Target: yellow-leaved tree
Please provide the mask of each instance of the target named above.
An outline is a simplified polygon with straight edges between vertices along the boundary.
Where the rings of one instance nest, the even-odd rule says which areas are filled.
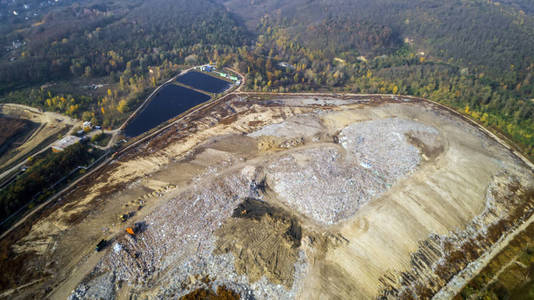
[[[123,113],[128,110],[127,101],[125,99],[121,99],[118,104],[117,109],[120,113]]]

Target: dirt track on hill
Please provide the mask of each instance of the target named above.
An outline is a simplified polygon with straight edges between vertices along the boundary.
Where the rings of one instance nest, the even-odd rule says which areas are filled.
[[[68,129],[78,124],[79,121],[57,113],[49,112],[43,112],[35,108],[16,104],[0,104],[0,113],[7,116],[30,121],[40,125],[30,136],[26,138],[23,144],[4,154],[0,159],[0,170],[4,170],[0,174],[1,178],[22,165],[24,159],[29,156],[35,154],[37,148],[46,149],[49,145],[55,141],[54,137],[62,133],[66,133]],[[9,166],[10,170],[6,170]]]
[[[26,127],[27,123],[22,120],[13,119],[9,118],[0,118],[0,128],[2,128],[2,132],[0,132],[0,147],[2,147],[5,142],[13,136],[17,134]]]

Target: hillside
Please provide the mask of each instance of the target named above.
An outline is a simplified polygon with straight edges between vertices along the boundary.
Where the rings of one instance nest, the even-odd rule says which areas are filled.
[[[208,0],[194,2],[163,0],[137,1],[97,1],[66,3],[28,21],[0,39],[0,44],[7,46],[0,57],[0,101],[21,103],[63,113],[72,116],[99,123],[106,127],[116,126],[132,112],[154,85],[168,79],[169,75],[175,73],[189,56],[188,62],[193,63],[204,61],[217,49],[223,53],[246,42],[248,36],[222,8]],[[67,103],[58,103],[60,98],[67,98]],[[90,88],[99,85],[100,89]]]
[[[534,60],[534,19],[529,1],[511,0],[501,2],[448,0],[444,1],[339,0],[331,1],[308,0],[280,1],[203,0],[194,2],[166,0],[128,1],[96,1],[66,2],[43,9],[26,21],[13,15],[6,17],[5,34],[0,40],[6,47],[0,59],[0,101],[22,103],[60,112],[112,127],[124,120],[153,86],[176,72],[180,67],[213,61],[220,66],[233,66],[249,77],[247,88],[253,90],[293,91],[334,89],[353,92],[409,94],[431,98],[468,113],[474,118],[508,136],[526,153],[533,156],[534,136],[534,89],[532,80]],[[68,105],[56,105],[53,97],[72,99]],[[93,90],[82,86],[93,86],[96,82],[106,87]],[[280,67],[279,63],[288,63],[288,67]]]
[[[534,59],[534,18],[517,7],[523,2],[509,1],[503,4],[484,1],[383,1],[359,1],[293,1],[289,2],[271,1],[221,1],[230,11],[239,15],[241,22],[259,35],[259,41],[246,59],[250,63],[242,65],[241,70],[250,74],[249,88],[283,91],[316,90],[334,87],[342,91],[377,93],[409,94],[430,98],[465,112],[472,117],[512,138],[525,152],[532,156],[534,143],[534,86],[532,82]],[[281,71],[277,64],[281,61],[287,61],[295,68]]]
[[[383,296],[407,300],[416,295],[424,299],[435,293],[468,263],[478,258],[534,212],[534,178],[531,167],[495,139],[457,114],[418,98],[366,96],[337,97],[322,95],[268,96],[242,93],[180,119],[153,138],[140,143],[117,157],[115,161],[79,183],[63,201],[59,201],[29,227],[1,241],[2,255],[0,281],[0,295],[14,299],[36,298],[81,299],[177,298],[207,289],[227,288],[245,299],[373,299]],[[101,251],[95,251],[95,245],[104,238],[110,244]],[[124,222],[119,222],[119,216],[125,213],[132,215]],[[127,233],[126,227],[136,228],[133,236]]]
[[[24,299],[29,298],[173,298],[220,294],[248,299],[309,299],[428,298],[436,294],[463,297],[486,294],[523,294],[532,283],[530,257],[531,235],[508,249],[503,241],[534,221],[534,6],[530,0],[194,0],[74,0],[23,3],[0,0],[0,103],[16,103],[36,107],[52,115],[88,121],[118,136],[106,159],[93,170],[80,169],[81,180],[27,219],[0,241],[0,298]],[[174,119],[169,108],[169,123],[144,138],[125,137],[119,127],[147,98],[164,96],[158,88],[179,73],[207,63],[239,76],[228,95],[209,93],[211,100]],[[3,217],[13,214],[30,195],[40,194],[43,201],[56,192],[48,187],[77,166],[100,155],[79,147],[61,154],[51,154],[35,159],[34,166],[1,192]],[[498,277],[513,275],[502,262],[509,252],[515,255],[505,263],[521,262],[521,281]],[[486,255],[506,249],[493,260]],[[182,97],[168,96],[173,105]]]
[[[30,130],[32,129],[32,123],[24,120],[9,118],[0,115],[0,127],[2,130],[0,133],[0,155],[4,153],[17,139],[19,139]]]
[[[398,49],[405,38],[413,40],[417,48],[434,56],[446,59],[452,58],[460,64],[472,66],[497,72],[508,69],[512,63],[516,68],[523,70],[534,62],[534,42],[532,18],[521,13],[515,8],[523,5],[498,5],[485,1],[439,1],[435,0],[425,1],[358,0],[312,1],[231,1],[222,1],[229,9],[239,15],[252,31],[259,20],[267,16],[274,23],[290,29],[290,32],[306,45],[319,49],[337,51],[355,50],[365,54],[377,54]],[[366,43],[376,43],[374,51]],[[533,6],[525,4],[526,8]]]

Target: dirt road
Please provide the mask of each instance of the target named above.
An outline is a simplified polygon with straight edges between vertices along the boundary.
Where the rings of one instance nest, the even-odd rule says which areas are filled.
[[[0,107],[0,112],[6,115],[29,120],[40,124],[40,127],[20,146],[5,154],[6,158],[0,166],[0,168],[10,167],[0,174],[0,179],[20,169],[25,163],[25,159],[31,155],[37,155],[47,150],[56,139],[50,139],[70,127],[71,132],[75,126],[81,125],[81,121],[53,112],[43,112],[38,109],[32,107],[16,104],[2,104]],[[38,147],[44,147],[36,152],[35,150]]]
[[[23,224],[33,215],[54,202],[57,199],[64,193],[74,187],[84,179],[90,176],[103,167],[121,155],[139,144],[144,142],[164,131],[182,119],[199,112],[207,109],[232,97],[231,93],[220,98],[208,101],[195,107],[194,107],[173,119],[169,124],[140,139],[120,150],[110,158],[106,159],[92,170],[69,185],[57,193],[48,200],[37,207],[0,236],[0,240],[2,239],[19,226]],[[158,87],[155,91],[150,94],[142,105],[133,113],[129,119],[133,117],[155,94],[159,89],[173,81],[179,76],[188,72],[194,68],[191,68],[183,71]],[[122,127],[123,127],[127,124],[128,120],[118,129],[110,131],[113,135],[106,148],[107,149],[116,142],[117,137]],[[24,163],[15,166],[13,170],[21,167]],[[47,150],[50,146],[47,147],[39,152],[40,153]]]

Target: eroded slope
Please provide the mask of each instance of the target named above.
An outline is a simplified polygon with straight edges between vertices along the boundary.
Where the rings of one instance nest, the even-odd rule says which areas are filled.
[[[34,225],[28,233],[9,248],[14,258],[34,256],[19,263],[19,268],[39,270],[39,277],[18,277],[19,282],[33,283],[19,290],[5,289],[5,295],[22,297],[39,295],[53,298],[126,297],[133,295],[165,298],[185,295],[198,289],[222,287],[231,289],[244,298],[266,299],[373,298],[381,295],[395,297],[434,294],[449,278],[493,244],[505,232],[531,213],[534,182],[531,169],[502,145],[459,117],[429,103],[419,100],[360,96],[344,100],[325,97],[318,99],[300,97],[265,99],[250,96],[233,98],[200,116],[187,118],[119,159],[99,176],[69,195],[68,202]],[[103,253],[92,253],[95,242],[102,238],[112,238],[110,247]],[[134,207],[135,217],[124,223],[117,222],[117,215]],[[124,228],[136,222],[143,222],[135,238],[124,233]],[[4,276],[16,282],[18,274],[10,273]]]

